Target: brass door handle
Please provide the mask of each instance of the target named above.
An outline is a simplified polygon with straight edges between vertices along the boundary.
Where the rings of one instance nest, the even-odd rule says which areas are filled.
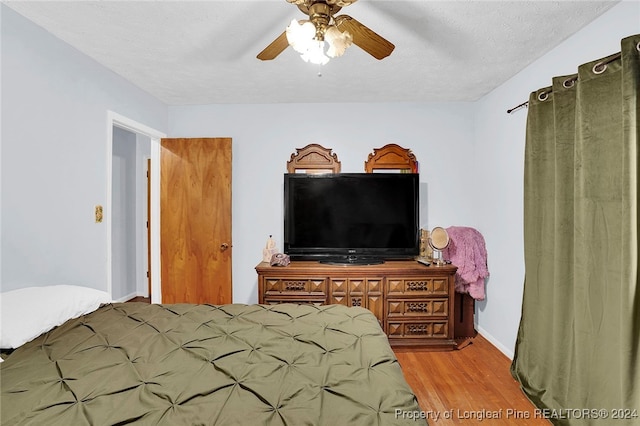
[[[225,250],[229,249],[229,244],[225,243],[222,243],[220,246],[221,251],[227,251]]]

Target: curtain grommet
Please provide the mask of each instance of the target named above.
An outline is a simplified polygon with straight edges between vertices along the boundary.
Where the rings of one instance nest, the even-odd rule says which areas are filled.
[[[569,78],[562,82],[563,87],[567,89],[572,88],[575,84],[576,79],[574,78]]]
[[[537,97],[539,101],[543,101],[547,100],[549,96],[548,92],[542,91],[544,92],[539,93]]]
[[[607,68],[607,64],[602,62],[598,62],[600,63],[595,64],[592,70],[594,74],[602,74]]]

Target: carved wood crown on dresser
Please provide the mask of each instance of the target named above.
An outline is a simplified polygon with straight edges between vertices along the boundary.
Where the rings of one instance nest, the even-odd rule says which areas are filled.
[[[379,265],[328,265],[310,261],[293,261],[288,267],[273,267],[264,261],[257,265],[259,304],[295,303],[338,304],[349,306],[360,306],[373,312],[393,346],[418,346],[436,349],[453,349],[456,345],[454,338],[454,277],[457,269],[454,265],[438,266],[426,266],[414,261],[389,261]]]

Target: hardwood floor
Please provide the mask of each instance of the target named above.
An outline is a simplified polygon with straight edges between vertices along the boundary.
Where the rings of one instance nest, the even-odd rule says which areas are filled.
[[[428,352],[415,349],[393,348],[403,369],[406,380],[412,388],[430,425],[443,426],[463,424],[545,426],[552,424],[548,420],[544,419],[522,392],[510,373],[510,360],[482,336],[478,335],[470,344],[459,350],[443,352]]]
[[[146,298],[141,296],[138,296],[126,301],[129,302],[137,302],[150,303],[150,298]]]

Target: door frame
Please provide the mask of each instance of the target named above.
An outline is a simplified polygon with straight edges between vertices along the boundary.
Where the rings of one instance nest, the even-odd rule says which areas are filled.
[[[108,109],[107,113],[106,170],[106,194],[104,219],[106,236],[106,264],[107,292],[112,298],[112,220],[111,216],[113,189],[112,183],[113,173],[112,167],[113,143],[113,127],[115,126],[137,134],[141,134],[150,138],[151,172],[151,215],[151,225],[150,229],[151,241],[150,249],[151,255],[151,303],[161,303],[160,250],[160,162],[161,140],[166,134]]]

